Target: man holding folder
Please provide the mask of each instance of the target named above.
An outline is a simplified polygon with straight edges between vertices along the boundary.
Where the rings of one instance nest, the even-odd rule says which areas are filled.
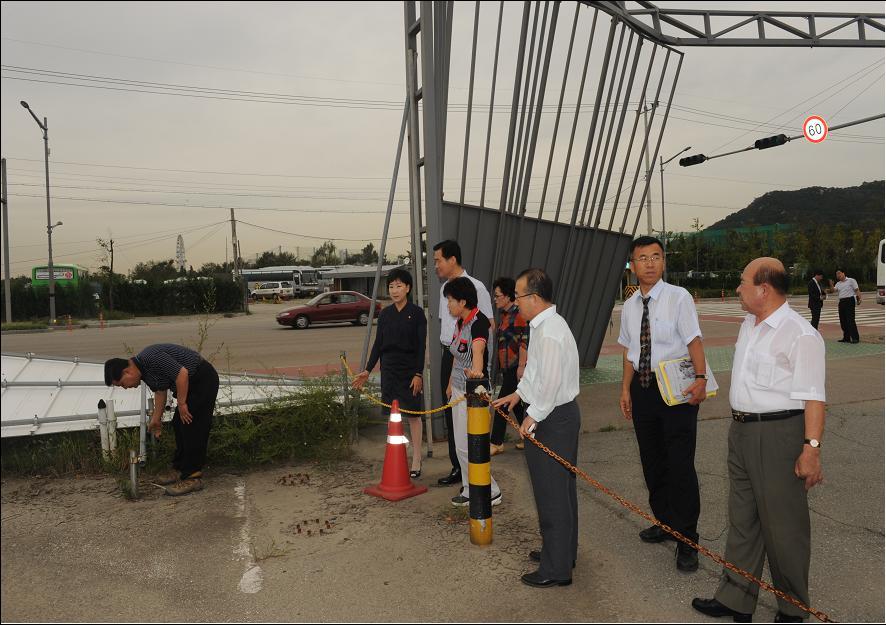
[[[652,512],[658,520],[697,543],[698,537],[697,526],[700,510],[699,488],[694,462],[699,404],[705,399],[707,380],[705,357],[697,314],[691,295],[683,288],[671,285],[662,280],[665,264],[663,247],[658,239],[644,235],[633,242],[631,248],[631,269],[638,279],[640,288],[624,303],[618,342],[625,348],[620,406],[625,418],[633,421]],[[670,406],[663,400],[656,381],[655,372],[660,362],[689,357],[694,367],[696,381],[686,389],[687,402]],[[698,570],[698,552],[680,541],[677,547],[676,564],[678,571],[691,572]],[[658,543],[674,539],[656,524],[639,533],[643,542]]]

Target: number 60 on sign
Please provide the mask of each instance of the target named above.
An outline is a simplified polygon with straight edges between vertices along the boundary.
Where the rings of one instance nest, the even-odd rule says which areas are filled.
[[[803,128],[804,135],[807,140],[812,143],[820,143],[824,141],[828,134],[828,125],[822,117],[814,115],[807,118],[804,123]]]

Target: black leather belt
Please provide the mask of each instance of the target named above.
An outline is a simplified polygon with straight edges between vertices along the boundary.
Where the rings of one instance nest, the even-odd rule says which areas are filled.
[[[760,422],[786,419],[795,416],[804,414],[804,409],[795,409],[793,410],[786,410],[763,413],[752,413],[732,410],[732,414],[733,420],[741,423],[752,422]]]

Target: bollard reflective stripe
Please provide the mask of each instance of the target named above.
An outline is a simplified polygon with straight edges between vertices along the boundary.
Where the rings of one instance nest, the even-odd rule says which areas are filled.
[[[469,379],[466,386],[467,406],[468,461],[470,540],[475,545],[488,545],[492,543],[493,534],[492,517],[490,454],[490,418],[488,396],[485,391],[488,381],[484,379]]]
[[[404,444],[402,445],[408,444],[408,440],[405,436],[401,435],[397,435],[393,436],[387,436],[387,444]]]
[[[390,417],[389,421],[392,422],[397,423],[402,422],[402,417],[400,413],[399,412],[395,412],[391,411]]]

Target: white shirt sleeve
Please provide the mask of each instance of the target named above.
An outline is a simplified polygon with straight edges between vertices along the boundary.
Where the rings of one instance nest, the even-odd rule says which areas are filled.
[[[491,299],[489,292],[480,281],[474,283],[477,287],[478,303],[478,308],[490,319],[490,323],[492,323],[494,319],[494,314],[492,306]]]
[[[803,400],[826,401],[825,386],[825,364],[826,360],[824,343],[819,335],[806,334],[798,337],[794,345],[791,355],[791,360],[793,364],[793,376],[791,380],[790,398],[794,400]]]
[[[628,327],[630,324],[630,314],[628,311],[629,302],[633,300],[629,299],[623,305],[621,318],[620,329],[618,340],[619,344],[626,348],[630,348],[630,337]]]
[[[561,366],[562,362],[561,353],[563,349],[561,342],[552,337],[545,336],[541,338],[538,354],[539,358],[537,365],[537,379],[535,396],[527,411],[528,415],[538,422],[542,421],[556,408],[556,400],[562,380]]]
[[[684,345],[688,345],[697,337],[702,337],[702,333],[700,329],[697,312],[692,298],[688,292],[684,292],[677,304],[676,318],[677,320],[677,329]]]

